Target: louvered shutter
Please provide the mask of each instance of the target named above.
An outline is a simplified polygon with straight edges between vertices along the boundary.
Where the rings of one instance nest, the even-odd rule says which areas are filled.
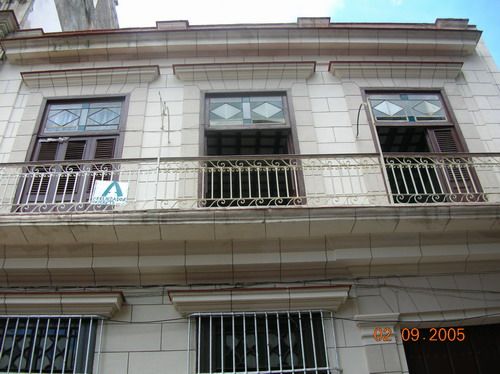
[[[470,195],[479,192],[476,187],[478,185],[474,183],[474,178],[475,174],[473,169],[468,162],[467,158],[450,156],[443,159],[445,162],[443,166],[445,176],[449,184],[447,186],[450,190],[450,194],[465,195]],[[450,127],[446,128],[428,129],[429,140],[434,152],[443,153],[459,153],[463,151],[454,128]]]
[[[82,179],[81,172],[81,167],[77,164],[71,164],[69,165],[64,165],[61,171],[62,173],[57,186],[57,194],[64,196],[64,200],[71,199],[75,195],[78,179]],[[75,160],[81,160],[84,158],[85,150],[87,146],[87,140],[72,140],[67,142],[66,150],[63,159],[64,161]]]
[[[27,178],[25,186],[28,190],[25,192],[28,196],[28,200],[32,202],[42,202],[46,201],[46,195],[49,189],[50,180],[56,175],[50,173],[51,169],[51,165],[44,165],[42,166],[35,166],[30,171],[31,176],[32,174],[31,180]],[[57,155],[60,143],[56,142],[40,142],[38,146],[38,151],[34,161],[52,161],[56,160]]]
[[[97,138],[96,141],[95,147],[93,155],[91,155],[91,159],[98,160],[102,160],[113,159],[115,155],[116,138]],[[87,193],[90,193],[95,180],[111,180],[112,178],[113,165],[109,163],[101,164],[96,163],[92,165],[92,182],[88,185],[87,189]]]

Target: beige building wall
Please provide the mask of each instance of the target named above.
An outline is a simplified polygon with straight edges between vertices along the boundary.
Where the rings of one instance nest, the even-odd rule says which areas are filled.
[[[146,212],[153,221],[135,222],[121,210],[109,221],[93,221],[93,215],[79,216],[26,217],[16,225],[9,223],[0,227],[1,285],[23,291],[34,285],[56,292],[61,287],[122,291],[126,301],[119,312],[104,323],[102,338],[98,342],[94,373],[119,374],[187,373],[195,367],[193,338],[188,346],[189,320],[176,309],[167,292],[196,288],[218,289],[235,284],[256,284],[267,287],[290,286],[299,281],[313,285],[351,284],[349,296],[334,314],[333,326],[327,326],[330,364],[346,373],[409,373],[400,336],[385,344],[373,341],[374,327],[422,327],[437,319],[465,325],[468,317],[490,315],[472,323],[497,323],[500,308],[498,264],[499,222],[495,196],[482,217],[478,211],[469,214],[459,206],[416,212],[414,206],[395,216],[373,209],[366,218],[360,210],[331,210],[324,213],[328,220],[312,209],[296,210],[221,210],[201,216],[191,212]],[[362,89],[395,88],[443,89],[470,152],[497,152],[500,146],[500,75],[486,47],[480,42],[476,53],[464,58],[464,65],[456,79],[388,77],[384,78],[340,78],[328,71],[330,61],[343,61],[349,57],[333,54],[319,55],[206,57],[125,59],[117,58],[106,61],[47,63],[13,64],[8,59],[0,65],[0,164],[23,162],[30,160],[29,146],[35,140],[45,100],[70,97],[90,97],[103,95],[124,95],[127,99],[122,158],[193,157],[200,156],[200,120],[204,106],[202,93],[214,91],[286,91],[298,140],[298,151],[303,154],[372,154],[377,152],[365,109],[361,110],[358,138],[356,124]],[[316,71],[307,79],[206,78],[190,81],[181,80],[174,74],[173,64],[297,61],[316,61]],[[127,77],[57,84],[40,88],[30,87],[21,79],[21,72],[90,68],[135,67],[158,64],[160,75],[150,82],[131,82]],[[197,197],[196,173],[191,178],[164,180],[156,185],[166,198]],[[330,190],[338,175],[309,172],[306,176],[306,188],[313,196]],[[157,191],[145,185],[147,181],[134,176],[137,185],[134,209],[160,209],[150,202]],[[484,190],[498,188],[498,170],[479,171]],[[367,172],[359,187],[367,191],[382,191],[381,181]],[[166,134],[161,99],[168,108],[170,133]],[[368,53],[357,57],[362,61],[379,60],[381,56]],[[2,219],[12,217],[9,209],[2,211]],[[372,201],[365,200],[358,205],[374,205]],[[15,182],[7,193],[15,194]],[[420,62],[424,57],[410,57]]]

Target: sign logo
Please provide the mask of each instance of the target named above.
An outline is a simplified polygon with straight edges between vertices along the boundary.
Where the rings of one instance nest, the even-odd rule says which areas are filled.
[[[91,204],[102,205],[125,205],[127,201],[128,183],[121,182],[115,181],[95,181],[94,188],[91,199]]]

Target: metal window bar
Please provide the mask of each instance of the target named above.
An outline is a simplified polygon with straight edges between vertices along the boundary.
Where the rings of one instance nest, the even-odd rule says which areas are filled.
[[[0,357],[0,373],[11,373],[15,372],[24,374],[37,373],[67,373],[90,374],[93,365],[94,355],[94,347],[96,343],[96,333],[99,317],[91,316],[5,316],[0,318],[0,334],[1,338]],[[97,350],[99,354],[100,347]]]
[[[198,313],[191,315],[189,328],[196,328],[197,346],[195,374],[216,373],[260,373],[264,369],[267,374],[300,373],[329,374],[334,370],[330,366],[326,336],[326,329],[324,319],[332,319],[332,314],[318,311],[287,312],[244,312],[222,313]],[[262,350],[267,352],[267,357],[259,354],[259,342],[266,342]],[[214,328],[212,322],[220,320],[221,328]]]

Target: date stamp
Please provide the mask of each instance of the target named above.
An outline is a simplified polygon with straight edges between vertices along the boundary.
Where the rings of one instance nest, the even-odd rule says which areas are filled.
[[[400,334],[402,342],[442,342],[440,343],[449,342],[462,342],[466,340],[466,336],[465,329],[461,327],[421,328],[405,328],[400,329]],[[373,339],[377,342],[390,342],[395,340],[395,333],[393,329],[389,327],[375,327],[373,330]]]

